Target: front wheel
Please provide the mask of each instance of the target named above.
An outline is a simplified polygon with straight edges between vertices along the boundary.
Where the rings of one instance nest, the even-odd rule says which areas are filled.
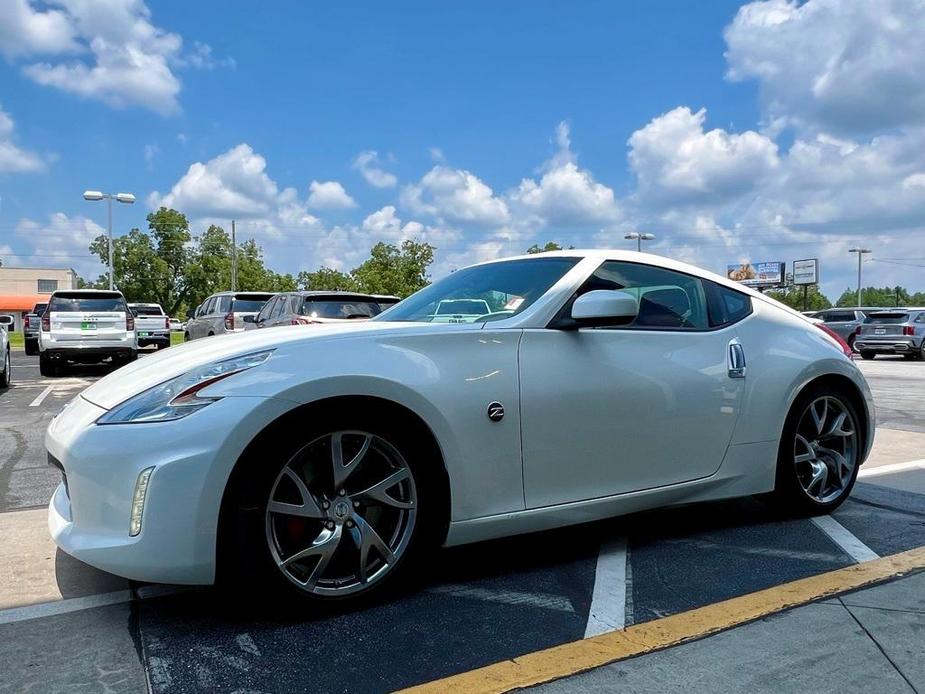
[[[876,357],[876,353],[871,351],[861,350],[859,355],[865,360],[871,360]]]
[[[858,474],[862,446],[860,432],[861,421],[851,401],[840,390],[830,387],[812,387],[797,398],[787,419],[779,449],[775,496],[785,510],[796,515],[813,515],[829,513],[839,506],[850,494]]]
[[[378,593],[392,584],[435,527],[436,509],[432,509],[427,470],[419,459],[415,446],[395,431],[362,418],[350,417],[305,437],[300,445],[288,446],[269,456],[265,454],[238,485],[235,514],[238,577],[270,587],[269,595],[281,591],[291,599],[317,604],[359,600]]]

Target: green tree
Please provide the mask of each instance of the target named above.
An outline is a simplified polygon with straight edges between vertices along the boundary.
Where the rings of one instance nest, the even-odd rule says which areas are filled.
[[[823,310],[831,307],[832,305],[828,298],[819,290],[818,285],[811,285],[807,286],[806,300],[806,307],[804,310],[804,295],[802,286],[791,285],[784,289],[770,290],[765,292],[766,296],[773,298],[799,311],[808,310]]]
[[[429,281],[427,270],[433,261],[434,249],[429,243],[405,240],[399,248],[394,245],[381,242],[371,249],[370,258],[353,270],[351,274],[361,291],[382,294],[393,294],[403,298],[428,285]]]
[[[173,283],[173,276],[170,272],[167,265],[159,256],[150,236],[134,227],[128,234],[113,239],[113,254],[114,284],[125,296],[129,302],[156,301],[167,309],[170,304],[170,294]],[[103,265],[108,265],[109,259],[108,239],[106,235],[100,235],[91,242],[89,250],[100,258]],[[96,282],[108,287],[108,277],[104,275]]]
[[[861,305],[875,307],[880,306],[884,307],[921,305],[925,299],[925,291],[911,294],[903,287],[897,286],[895,287],[870,287],[862,288],[861,297]],[[857,290],[847,288],[837,300],[836,305],[842,307],[857,306]]]
[[[343,272],[325,267],[321,267],[314,272],[302,271],[298,274],[297,282],[299,289],[307,290],[350,291],[358,291],[357,284],[353,277]]]

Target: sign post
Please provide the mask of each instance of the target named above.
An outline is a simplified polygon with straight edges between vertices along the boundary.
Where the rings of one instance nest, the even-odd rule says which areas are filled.
[[[793,283],[797,286],[802,285],[803,289],[803,311],[808,310],[808,286],[818,284],[818,259],[804,259],[793,261]]]

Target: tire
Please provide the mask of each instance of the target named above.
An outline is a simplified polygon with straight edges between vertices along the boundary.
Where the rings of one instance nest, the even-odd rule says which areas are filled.
[[[40,354],[39,359],[39,363],[40,375],[44,377],[53,377],[58,375],[58,366],[55,364],[43,354]]]
[[[918,356],[920,360],[925,361],[925,339],[923,339],[918,352]]]
[[[24,351],[27,356],[34,356],[39,353],[38,347],[37,340],[31,339],[33,340],[24,340]]]
[[[847,338],[846,343],[853,352],[854,352],[858,351],[854,348],[855,337],[856,337],[854,333],[853,333]]]
[[[240,461],[244,468],[234,477],[226,497],[229,536],[222,538],[230,553],[227,577],[248,595],[264,595],[283,600],[286,606],[297,604],[314,607],[354,605],[377,597],[399,584],[421,549],[438,541],[441,515],[430,458],[421,454],[422,448],[401,431],[407,430],[363,413],[343,414],[323,417],[289,443],[276,436],[249,460]],[[351,457],[368,441],[366,453],[346,475],[341,487],[337,487],[332,465],[333,438],[340,437],[343,461]],[[271,511],[271,501],[294,504],[299,500],[313,517]],[[393,475],[407,475],[371,496],[373,488]],[[310,547],[316,551],[302,562],[292,557]],[[391,561],[378,548],[376,538],[388,545]],[[302,482],[301,490],[292,474],[298,474]],[[344,488],[346,495],[335,494],[335,488]],[[324,544],[335,549],[322,553]],[[314,503],[306,502],[306,491]],[[362,546],[367,553],[363,564]]]
[[[8,347],[5,351],[4,362],[4,369],[0,377],[0,389],[4,389],[10,386],[12,378],[12,369],[10,349]]]
[[[774,500],[779,508],[789,515],[802,516],[827,514],[836,509],[850,495],[857,477],[863,443],[862,422],[852,401],[840,389],[825,385],[815,385],[808,388],[796,399],[786,420],[779,447]]]
[[[183,339],[184,342],[188,342],[191,340],[190,335],[188,332],[184,332]]]
[[[860,356],[865,360],[873,360],[876,356],[877,353],[865,350],[860,350]]]

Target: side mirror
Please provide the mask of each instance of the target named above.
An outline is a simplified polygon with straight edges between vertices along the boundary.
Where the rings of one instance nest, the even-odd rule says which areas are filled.
[[[13,316],[7,315],[0,315],[0,328],[3,328],[9,330],[12,325],[14,324],[14,320]]]
[[[243,322],[248,323],[256,323],[257,319],[255,315],[245,315],[243,318]]]
[[[186,313],[186,320],[191,320],[195,318],[195,310],[188,310]]]
[[[596,325],[624,325],[632,321],[637,316],[639,308],[637,298],[628,292],[617,290],[593,290],[579,296],[573,303],[571,310],[571,317],[579,326],[583,324]]]

